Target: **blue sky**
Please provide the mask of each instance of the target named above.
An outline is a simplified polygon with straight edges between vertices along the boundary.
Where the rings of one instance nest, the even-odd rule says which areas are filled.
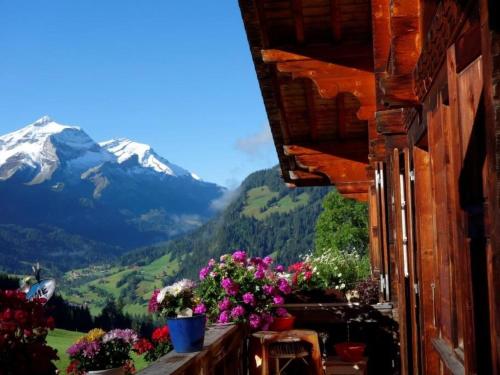
[[[277,158],[269,134],[266,117],[240,14],[236,0],[195,1],[145,0],[26,0],[22,1],[0,0],[0,135],[31,123],[43,115],[49,115],[57,122],[80,126],[97,141],[118,137],[124,137],[151,144],[157,152],[171,161],[197,173],[206,180],[229,186],[239,182],[250,172],[277,164]]]

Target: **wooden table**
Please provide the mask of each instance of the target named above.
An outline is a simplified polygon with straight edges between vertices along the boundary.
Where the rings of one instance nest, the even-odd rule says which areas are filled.
[[[310,354],[311,373],[319,375],[323,374],[321,359],[321,355],[317,332],[309,330],[291,330],[282,332],[266,331],[256,332],[250,336],[249,355],[249,369],[251,375],[270,375],[269,364],[269,345],[274,342],[290,340],[297,340],[306,342],[311,345],[311,356]]]
[[[235,325],[209,327],[206,332],[203,351],[191,353],[178,353],[173,351],[162,357],[143,370],[138,373],[141,375],[196,375],[201,374],[205,375],[210,374],[243,375],[245,372],[244,347],[245,349],[245,331],[241,326]]]

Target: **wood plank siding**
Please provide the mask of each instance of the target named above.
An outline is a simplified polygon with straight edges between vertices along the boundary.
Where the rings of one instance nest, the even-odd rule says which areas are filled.
[[[400,329],[401,374],[498,374],[500,370],[500,154],[500,8],[498,0],[238,0],[285,182],[299,186],[333,185],[346,197],[368,202],[372,268],[374,276],[380,279],[381,299],[393,303]]]

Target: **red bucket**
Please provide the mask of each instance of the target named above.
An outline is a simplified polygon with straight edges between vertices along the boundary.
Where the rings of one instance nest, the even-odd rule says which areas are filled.
[[[366,346],[367,345],[363,343],[349,342],[339,343],[334,345],[335,350],[337,354],[343,361],[348,362],[358,362],[362,360],[363,356]]]
[[[284,317],[275,317],[273,322],[270,327],[269,330],[274,331],[283,331],[290,330],[294,328],[295,316],[288,316]]]

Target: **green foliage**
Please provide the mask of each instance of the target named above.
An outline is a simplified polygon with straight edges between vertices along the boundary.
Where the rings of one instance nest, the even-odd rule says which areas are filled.
[[[343,251],[351,252],[354,251],[361,255],[367,254],[369,238],[368,233],[368,209],[366,204],[349,199],[344,198],[336,191],[331,191],[325,198],[323,202],[323,210],[318,219],[316,225],[315,244],[316,254],[321,254],[326,250],[332,249],[338,252]]]

